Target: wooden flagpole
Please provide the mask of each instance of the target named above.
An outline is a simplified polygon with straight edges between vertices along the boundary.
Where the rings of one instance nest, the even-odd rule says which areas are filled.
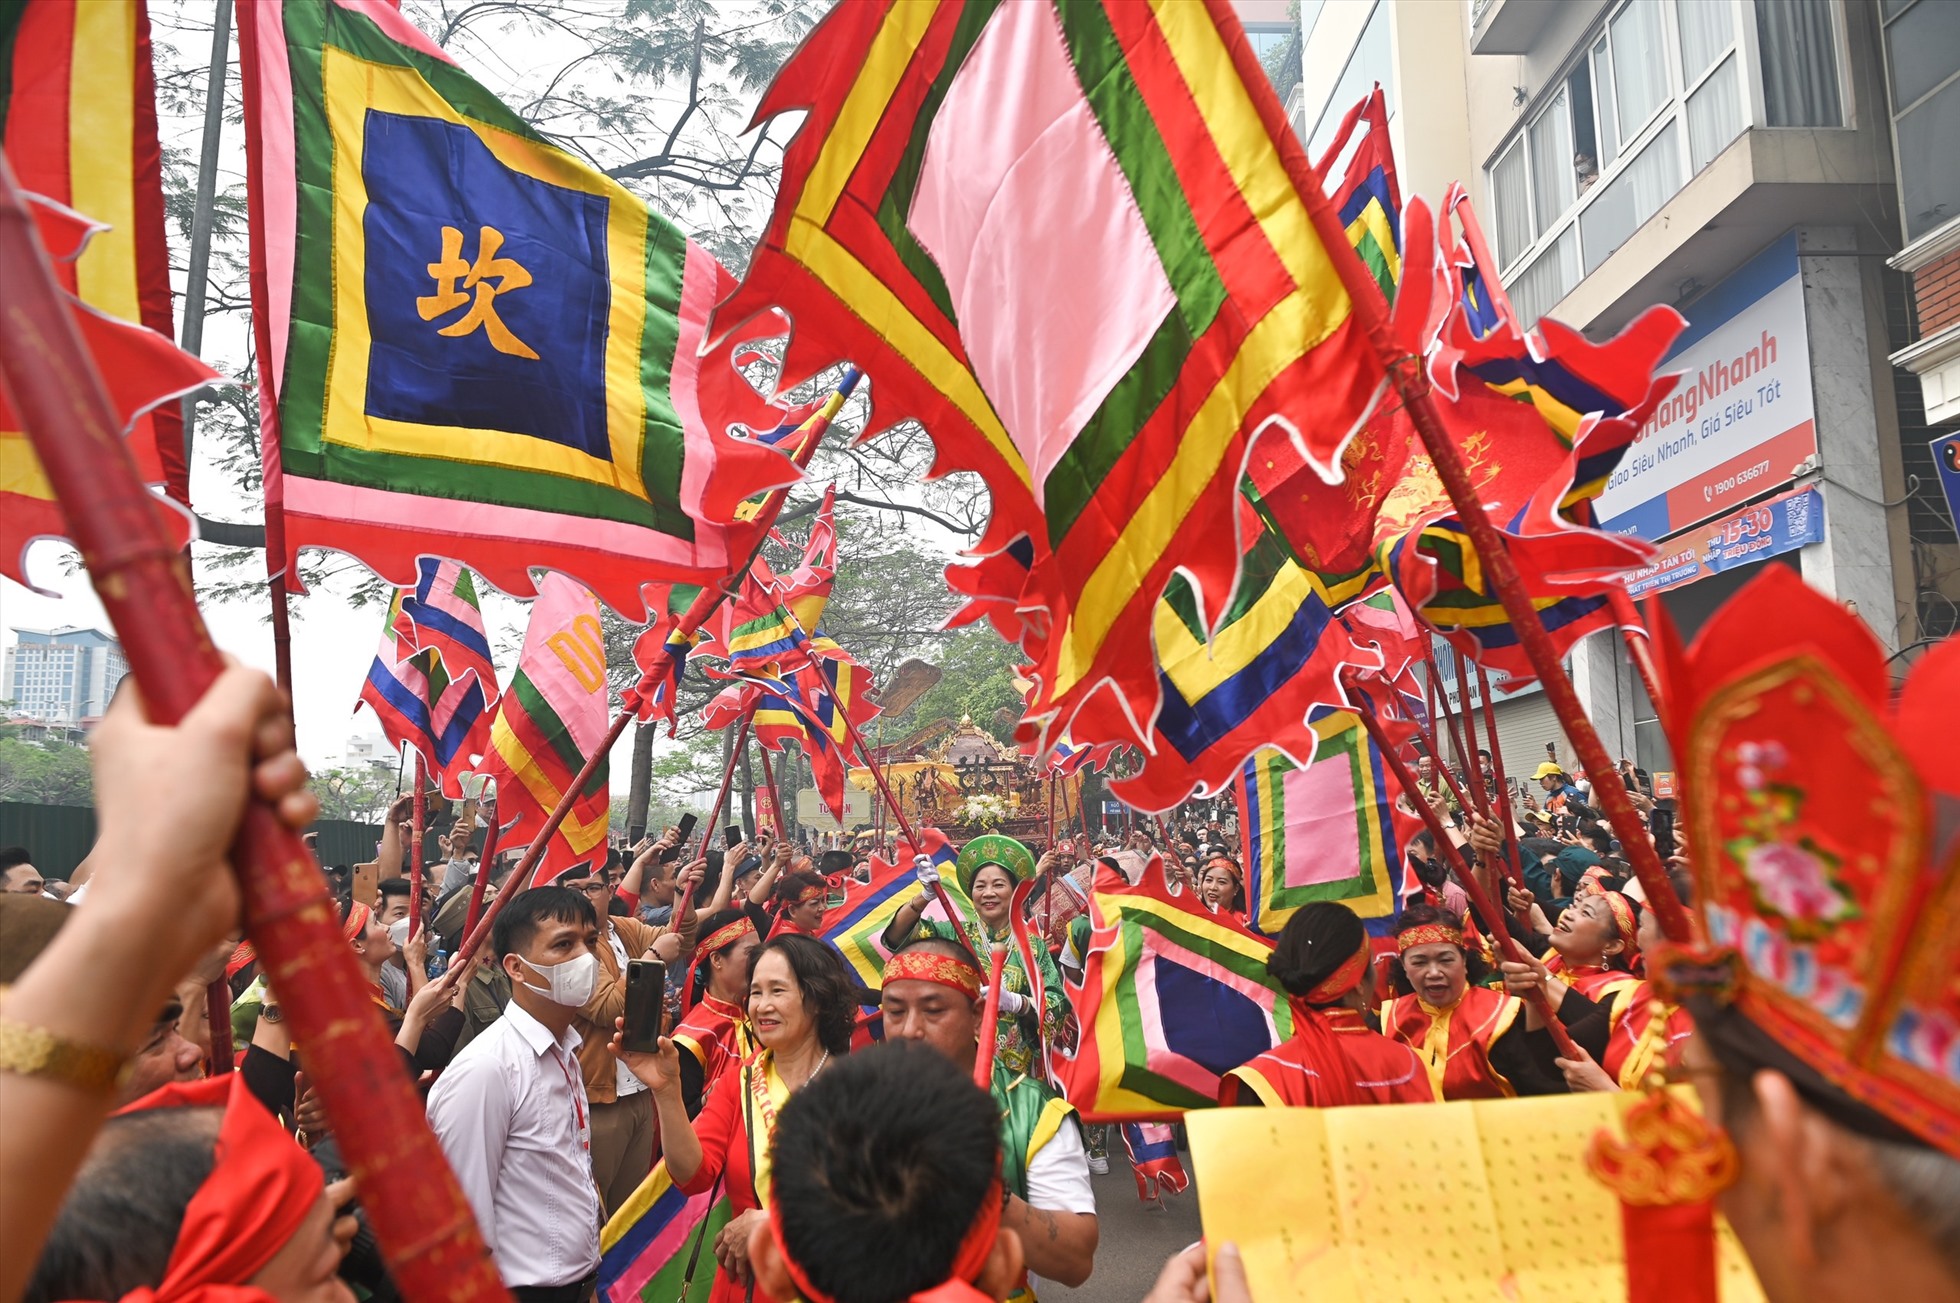
[[[424,841],[427,815],[426,796],[426,774],[424,757],[417,747],[414,778],[415,784],[413,799],[408,880],[410,889],[409,935],[411,939],[418,935],[422,926],[424,873]]]
[[[479,917],[501,831],[494,798],[482,807],[488,814],[484,843],[462,933],[465,937],[472,931]]]
[[[769,747],[764,743],[758,745],[758,751],[762,765],[765,787],[769,794],[775,833],[779,840],[787,840],[783,815],[781,793],[777,786],[769,756]]]
[[[246,930],[316,1070],[315,1081],[395,1281],[414,1303],[487,1303],[508,1298],[476,1219],[438,1145],[339,927],[317,863],[298,833],[285,827],[271,808],[254,798],[246,807],[231,860],[240,884]],[[153,499],[143,486],[102,382],[58,285],[10,167],[0,158],[0,260],[7,282],[5,313],[0,315],[0,376],[62,507],[99,598],[119,635],[151,721],[172,725],[189,712],[224,668],[192,596],[187,563],[159,527]]]

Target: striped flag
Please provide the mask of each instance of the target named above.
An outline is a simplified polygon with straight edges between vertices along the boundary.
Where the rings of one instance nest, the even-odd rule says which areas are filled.
[[[732,1216],[732,1206],[726,1194],[710,1203],[710,1192],[690,1197],[673,1184],[662,1159],[626,1202],[609,1219],[603,1229],[596,1292],[599,1303],[708,1303],[716,1276],[715,1240]]]
[[[1189,1177],[1178,1155],[1173,1127],[1162,1123],[1123,1123],[1121,1127],[1121,1135],[1138,1187],[1139,1198],[1146,1202],[1158,1200],[1162,1194],[1178,1194],[1188,1187]]]
[[[1273,944],[1227,916],[1209,914],[1190,892],[1173,894],[1155,857],[1134,886],[1106,867],[1097,874],[1090,900],[1091,932],[1082,986],[1067,989],[1082,1033],[1074,1056],[1056,1055],[1057,1076],[1067,1098],[1089,1121],[1176,1121],[1184,1111],[1214,1106],[1221,1075],[1286,1040],[1293,1022],[1284,994],[1265,970]]]
[[[291,0],[238,8],[257,351],[266,440],[269,564],[290,574],[299,547],[335,547],[399,582],[423,554],[455,558],[507,593],[534,592],[533,567],[576,575],[621,614],[642,617],[644,582],[715,583],[736,567],[730,528],[743,501],[797,477],[782,454],[733,430],[771,430],[781,417],[727,361],[704,362],[698,348],[712,306],[734,287],[725,268],[622,186],[554,143],[486,92],[388,0]]]
[[[1307,763],[1299,765],[1274,750],[1257,751],[1246,764],[1234,792],[1240,816],[1249,926],[1274,937],[1299,907],[1317,901],[1337,901],[1350,907],[1376,934],[1385,934],[1399,908],[1402,850],[1414,828],[1414,817],[1399,803],[1400,790],[1358,717],[1346,711],[1319,711],[1313,727],[1320,744]]]
[[[777,751],[793,749],[807,756],[814,784],[836,819],[844,819],[845,787],[854,747],[846,718],[860,729],[880,712],[866,695],[869,673],[831,640],[821,636],[808,641],[812,654],[802,667],[775,674],[760,670],[731,672],[740,681],[716,697],[702,712],[702,722],[708,729],[720,729],[753,711],[752,731],[762,745]],[[783,669],[771,663],[770,671]]]
[[[920,830],[920,847],[900,842],[894,863],[873,855],[869,858],[870,881],[850,884],[842,903],[826,911],[824,938],[835,946],[863,985],[874,990],[881,986],[884,963],[890,957],[880,941],[884,931],[901,907],[916,894],[918,884],[912,862],[919,853],[927,854],[937,868],[950,899],[960,903],[966,898],[957,878],[957,852],[940,830],[929,827]],[[944,916],[937,901],[928,907],[928,915]]]
[[[1332,197],[1337,216],[1360,257],[1380,285],[1384,298],[1392,301],[1401,273],[1401,199],[1388,132],[1388,114],[1383,88],[1377,83],[1367,97],[1350,109],[1317,166],[1322,175],[1333,176],[1333,167],[1350,144],[1357,127],[1366,127]]]
[[[716,330],[779,304],[798,324],[783,367],[790,383],[845,353],[869,367],[884,417],[921,419],[939,447],[937,470],[977,470],[994,494],[982,555],[1029,540],[1026,587],[979,594],[987,604],[1041,611],[1042,637],[1023,639],[1037,683],[1029,718],[1059,735],[1085,700],[1107,685],[1136,703],[1136,742],[1161,690],[1149,642],[1154,608],[1176,569],[1187,570],[1207,624],[1222,615],[1238,575],[1240,540],[1216,523],[1229,508],[1254,435],[1279,424],[1331,472],[1383,383],[1329,254],[1340,228],[1228,3],[864,3],[836,6],[777,78],[756,116],[808,110],[786,157],[777,205],[741,290],[717,311]],[[991,572],[978,566],[961,578],[985,583]]]
[[[399,593],[401,618],[396,624],[397,631],[416,649],[433,649],[439,652],[451,681],[464,683],[473,673],[484,690],[487,708],[494,709],[497,697],[497,679],[474,581],[468,570],[454,562],[422,557],[416,588]]]
[[[432,643],[417,647],[414,625],[407,611],[413,590],[397,589],[389,605],[379,649],[357,698],[374,712],[386,737],[397,751],[405,744],[415,747],[447,796],[462,797],[461,776],[475,771],[488,746],[491,707],[496,699],[496,680],[485,643],[482,662],[459,672],[450,664],[442,646]]]
[[[76,320],[98,365],[142,477],[181,504],[189,501],[180,412],[169,401],[218,377],[215,372],[175,347],[147,6],[142,0],[27,0],[0,8],[0,143],[17,182],[30,196],[40,234],[62,287],[77,300]],[[68,525],[12,407],[0,396],[0,573],[26,585],[24,551],[33,538],[66,536]],[[183,512],[164,512],[165,523],[177,542],[189,540],[192,522]]]
[[[589,590],[554,572],[539,585],[515,675],[504,692],[491,729],[486,768],[496,779],[500,821],[521,835],[542,825],[589,758],[596,754],[608,728],[606,658],[597,599]],[[610,806],[607,760],[603,758],[548,846],[531,885],[544,885],[576,865],[604,862]]]

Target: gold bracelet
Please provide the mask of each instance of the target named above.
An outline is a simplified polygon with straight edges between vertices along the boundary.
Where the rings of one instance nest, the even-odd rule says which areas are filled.
[[[108,1092],[117,1086],[125,1073],[126,1056],[116,1051],[66,1040],[47,1029],[0,1018],[0,1072],[51,1079],[89,1093]]]

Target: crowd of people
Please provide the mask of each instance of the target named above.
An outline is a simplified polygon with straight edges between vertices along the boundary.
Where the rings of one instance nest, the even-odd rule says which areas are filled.
[[[1100,1233],[1090,1169],[1104,1148],[1042,1073],[1046,1050],[1072,1034],[1066,988],[1080,976],[1088,920],[1080,910],[1042,910],[1031,965],[1008,945],[992,1042],[984,1044],[990,951],[1009,934],[1017,886],[1044,879],[1043,899],[1084,899],[1097,871],[1137,878],[1154,855],[1197,908],[1244,916],[1247,884],[1234,829],[1180,816],[1093,844],[1069,838],[1041,851],[992,833],[961,846],[956,876],[977,918],[935,917],[939,871],[921,858],[918,887],[883,932],[883,981],[869,989],[822,936],[831,893],[866,872],[862,856],[768,836],[692,854],[675,828],[548,885],[517,890],[501,855],[482,894],[510,891],[481,954],[455,961],[479,881],[471,841],[480,811],[462,805],[416,900],[403,866],[405,806],[392,811],[375,861],[325,874],[344,936],[506,1284],[522,1303],[585,1303],[599,1268],[601,1229],[660,1161],[682,1192],[727,1197],[733,1214],[710,1242],[716,1303],[1035,1297],[1048,1281],[1078,1287],[1093,1276]],[[248,792],[300,829],[316,816],[280,695],[260,675],[231,670],[177,728],[151,727],[126,691],[93,738],[102,835],[69,894],[42,891],[29,854],[6,854],[0,903],[0,1065],[10,1125],[0,1131],[0,1224],[9,1227],[0,1300],[183,1300],[220,1288],[297,1303],[394,1296],[308,1070],[250,945],[238,941],[239,891],[224,863]],[[1638,1088],[1655,1070],[1705,1086],[1706,1108],[1736,1135],[1744,1174],[1723,1202],[1772,1298],[1862,1297],[1861,1268],[1917,1299],[1960,1295],[1960,1165],[1870,1109],[1732,1012],[1675,1008],[1642,969],[1657,936],[1638,883],[1582,781],[1549,762],[1526,791],[1465,811],[1425,762],[1423,790],[1451,847],[1424,833],[1407,846],[1412,891],[1383,939],[1339,902],[1300,907],[1277,935],[1268,965],[1293,1014],[1290,1039],[1224,1074],[1219,1103],[1236,1106],[1356,1106]],[[1196,1248],[1166,1262],[1151,1303],[1249,1298],[1235,1252],[1220,1245],[1212,1273]],[[634,960],[659,960],[672,976],[654,1048],[627,1046],[627,973]],[[1623,771],[1684,900],[1691,888],[1666,805],[1630,764]],[[234,1049],[212,1044],[208,1001],[230,995]],[[1508,915],[1485,919],[1466,897],[1463,871]],[[1508,961],[1492,938],[1502,928],[1527,951]]]

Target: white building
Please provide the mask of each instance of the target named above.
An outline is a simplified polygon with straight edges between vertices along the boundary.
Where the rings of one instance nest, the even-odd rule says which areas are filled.
[[[1379,79],[1386,91],[1402,192],[1439,200],[1452,180],[1466,183],[1514,304],[1528,324],[1542,314],[1603,340],[1652,303],[1674,305],[1690,323],[1662,368],[1686,373],[1676,395],[1651,423],[1599,502],[1603,524],[1657,544],[1660,563],[1636,581],[1637,592],[1657,592],[1686,637],[1764,565],[1791,565],[1815,588],[1854,605],[1889,651],[1953,631],[1960,570],[1932,462],[1920,379],[1888,356],[1912,343],[1908,284],[1887,265],[1907,236],[1926,262],[1945,254],[1954,223],[1900,214],[1902,190],[1931,213],[1953,192],[1953,153],[1934,159],[1923,142],[1895,150],[1887,66],[1900,58],[1894,30],[1908,0],[1456,0],[1302,0],[1304,78],[1295,116],[1314,156],[1347,109]],[[1615,634],[1587,638],[1571,656],[1572,674],[1608,749],[1653,770],[1673,768],[1651,706]],[[1500,733],[1514,769],[1551,741],[1572,756],[1539,693],[1500,703]],[[1920,23],[1917,89],[1952,88],[1960,59],[1960,24]],[[1937,358],[1899,357],[1930,374]]]
[[[128,667],[118,640],[97,630],[70,626],[49,631],[15,628],[16,644],[6,648],[0,663],[0,700],[11,702],[10,711],[52,723],[74,723],[101,717]]]

